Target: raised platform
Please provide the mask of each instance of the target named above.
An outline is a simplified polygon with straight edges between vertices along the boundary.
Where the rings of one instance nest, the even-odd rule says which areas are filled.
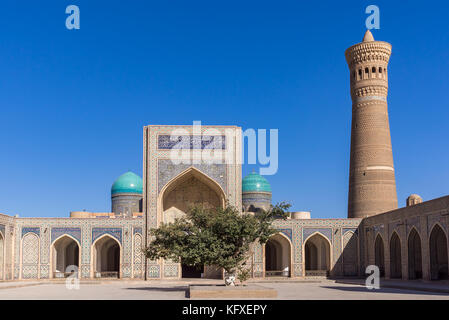
[[[188,298],[203,298],[224,299],[228,298],[232,299],[245,298],[249,299],[254,298],[277,298],[277,290],[254,284],[250,284],[243,286],[236,286],[234,287],[222,285],[190,285],[188,294],[189,294]]]

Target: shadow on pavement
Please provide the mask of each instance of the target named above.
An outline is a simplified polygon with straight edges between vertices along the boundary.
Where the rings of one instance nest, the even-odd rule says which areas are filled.
[[[187,298],[189,297],[189,293],[188,286],[177,286],[173,287],[142,287],[126,288],[126,290],[134,290],[149,291],[153,291],[158,292],[156,291],[163,292],[184,292],[184,296]]]
[[[425,291],[413,290],[401,288],[386,288],[374,289],[370,290],[362,286],[343,287],[335,286],[323,286],[323,288],[351,292],[355,292],[378,293],[401,294],[411,294],[437,296],[448,296],[448,294],[446,293],[433,292]]]

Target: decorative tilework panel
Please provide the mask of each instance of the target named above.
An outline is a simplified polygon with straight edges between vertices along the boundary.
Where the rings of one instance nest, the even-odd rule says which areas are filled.
[[[30,232],[33,233],[35,233],[38,237],[40,234],[40,228],[38,227],[23,227],[22,230],[22,237],[26,234]]]
[[[50,271],[49,273],[50,267],[49,265],[40,265],[40,278],[43,279],[48,279],[49,277]]]
[[[149,265],[148,268],[148,278],[160,278],[160,266],[158,265]]]
[[[92,244],[97,239],[103,235],[106,234],[110,235],[114,237],[121,243],[122,243],[122,228],[92,228]]]
[[[71,227],[73,228],[67,227],[57,227],[51,229],[51,242],[52,244],[54,240],[63,235],[66,234],[71,236],[77,240],[81,243],[81,228],[77,228]]]
[[[37,266],[39,259],[39,239],[36,235],[32,233],[27,233],[24,237],[22,241],[22,263],[25,264],[36,264]]]
[[[158,135],[158,149],[164,149],[168,150],[173,149],[219,149],[226,150],[226,138],[224,135],[220,136],[200,135],[198,136],[188,135]]]
[[[172,179],[189,168],[193,167],[197,169],[212,179],[221,186],[225,193],[227,192],[226,177],[226,165],[222,164],[175,164],[169,159],[158,159],[158,194],[164,186]]]
[[[29,279],[38,278],[39,249],[39,240],[38,236],[34,233],[28,233],[23,237],[22,244],[22,279]]]
[[[332,243],[332,229],[330,228],[304,228],[303,231],[303,239],[306,239],[311,235],[316,232],[320,233],[324,236]]]
[[[164,267],[164,277],[178,277],[178,264],[165,264]]]
[[[282,228],[277,230],[281,231],[280,232],[287,236],[290,240],[291,242],[292,240],[292,229],[288,228],[289,229],[285,228]]]

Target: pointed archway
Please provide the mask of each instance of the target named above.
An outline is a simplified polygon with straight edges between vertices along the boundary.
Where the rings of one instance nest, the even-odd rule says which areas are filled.
[[[401,243],[398,235],[395,231],[393,233],[390,240],[390,278],[395,279],[401,279],[402,277],[402,273],[401,252]]]
[[[331,263],[330,246],[329,240],[319,233],[315,233],[306,240],[304,245],[305,257],[305,276],[325,276],[329,275]]]
[[[158,198],[158,222],[171,223],[177,218],[182,216],[195,206],[200,206],[211,209],[225,206],[225,193],[219,184],[214,180],[201,171],[194,167],[190,167],[169,181],[162,189]],[[223,269],[212,266],[202,266],[198,268],[181,264],[181,277],[190,277],[222,278],[223,274]]]
[[[207,208],[221,207],[225,207],[225,193],[218,183],[208,176],[194,167],[190,167],[168,182],[161,191],[159,197],[159,221],[167,223],[174,221],[174,219],[181,216],[194,206],[201,205]]]
[[[120,278],[120,269],[121,247],[119,241],[113,237],[107,234],[106,234],[101,237],[97,239],[93,245],[93,257],[94,273],[94,277],[99,278]]]
[[[408,241],[408,261],[409,279],[422,279],[422,262],[421,243],[421,239],[416,229],[413,227],[409,234]]]
[[[56,278],[63,277],[67,277],[74,272],[79,268],[80,251],[80,247],[78,241],[68,235],[63,235],[54,241],[51,247],[51,262],[52,272],[51,277]]]
[[[448,264],[447,241],[447,237],[445,233],[439,224],[436,224],[433,228],[429,238],[430,254],[430,265],[431,279],[433,280],[448,279]]]
[[[291,246],[290,242],[286,237],[279,233],[274,235],[269,239],[265,245],[265,277],[278,276],[286,277],[290,277],[291,273]]]
[[[344,276],[357,276],[359,269],[359,246],[358,235],[352,231],[347,231],[343,237],[343,249],[342,253],[343,261],[343,272]]]
[[[385,275],[384,250],[384,242],[380,234],[379,233],[376,237],[375,244],[375,264],[379,269],[380,277],[384,277]]]

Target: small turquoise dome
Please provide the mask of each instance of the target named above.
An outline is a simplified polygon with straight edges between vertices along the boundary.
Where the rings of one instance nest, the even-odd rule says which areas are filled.
[[[249,174],[242,180],[242,192],[271,192],[271,187],[268,181],[262,176],[254,172]]]
[[[130,171],[128,171],[117,178],[113,184],[111,190],[112,195],[120,193],[138,193],[142,194],[143,190],[143,182],[141,177]]]

